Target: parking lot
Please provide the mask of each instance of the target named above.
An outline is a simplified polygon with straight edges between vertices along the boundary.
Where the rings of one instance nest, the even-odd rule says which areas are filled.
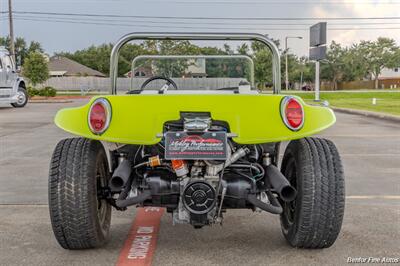
[[[347,263],[348,258],[367,257],[385,257],[400,258],[400,125],[392,122],[354,115],[337,113],[337,125],[321,134],[336,143],[341,153],[346,173],[346,209],[341,235],[333,247],[323,250],[311,250],[293,249],[287,245],[280,231],[279,218],[271,214],[263,213],[253,213],[247,210],[229,211],[225,216],[223,226],[214,226],[196,230],[186,224],[173,226],[171,217],[166,214],[162,217],[157,245],[153,260],[153,265],[321,265],[342,265]],[[47,204],[47,179],[49,162],[53,148],[59,140],[69,136],[53,124],[53,117],[59,108],[84,104],[85,100],[77,100],[71,103],[33,103],[22,109],[0,107],[0,265],[115,265],[135,216],[135,209],[131,208],[124,212],[113,211],[112,224],[112,239],[108,245],[100,249],[80,251],[68,251],[61,248],[57,243],[51,230]]]

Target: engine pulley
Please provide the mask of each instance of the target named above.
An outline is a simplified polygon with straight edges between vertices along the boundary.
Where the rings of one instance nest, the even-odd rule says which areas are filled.
[[[190,212],[194,214],[205,214],[211,211],[214,207],[216,203],[216,192],[214,188],[208,183],[204,181],[200,180],[196,180],[189,183],[185,188],[183,192],[183,202],[186,209]]]

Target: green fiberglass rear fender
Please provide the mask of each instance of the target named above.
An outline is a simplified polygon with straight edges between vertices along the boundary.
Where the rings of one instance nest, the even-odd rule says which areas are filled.
[[[152,145],[158,143],[161,139],[156,136],[163,132],[163,124],[167,121],[180,120],[180,112],[209,112],[213,120],[227,121],[231,132],[238,135],[232,139],[239,144],[252,144],[284,141],[301,138],[315,134],[333,125],[336,120],[334,113],[330,108],[319,106],[306,105],[300,98],[295,98],[304,106],[304,125],[299,131],[291,131],[283,122],[280,111],[280,104],[285,95],[269,95],[265,94],[255,95],[161,95],[112,95],[93,97],[87,105],[75,108],[66,108],[59,111],[55,118],[56,125],[67,132],[88,138],[125,144],[135,144]],[[111,121],[107,130],[102,135],[96,135],[91,132],[88,123],[88,113],[92,102],[99,98],[106,98],[111,105],[112,113]]]

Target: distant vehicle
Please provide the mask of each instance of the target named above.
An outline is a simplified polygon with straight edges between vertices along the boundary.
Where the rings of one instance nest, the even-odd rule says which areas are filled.
[[[27,104],[28,100],[28,95],[26,89],[26,84],[22,77],[20,77],[16,71],[16,67],[14,62],[12,58],[4,47],[0,47],[0,104],[10,104],[14,107],[18,108],[23,107]]]
[[[307,84],[303,86],[302,86],[301,90],[302,88],[302,91],[312,91],[313,90],[311,86]]]

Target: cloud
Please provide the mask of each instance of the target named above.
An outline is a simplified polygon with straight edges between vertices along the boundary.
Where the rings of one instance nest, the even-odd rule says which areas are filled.
[[[400,28],[400,20],[343,20],[341,21],[328,21],[328,28],[355,28],[354,30],[330,31],[328,29],[328,38],[329,42],[333,40],[347,46],[362,40],[374,40],[381,36],[392,38],[395,39],[400,45],[400,29],[379,29],[357,30],[357,28]],[[390,5],[390,0],[380,4],[379,1],[371,2],[350,1],[346,0],[341,4],[329,6],[314,6],[310,15],[317,17],[400,17],[400,5]],[[381,24],[384,23],[394,23],[399,22],[395,24]],[[359,25],[361,23],[367,23],[369,24]]]

